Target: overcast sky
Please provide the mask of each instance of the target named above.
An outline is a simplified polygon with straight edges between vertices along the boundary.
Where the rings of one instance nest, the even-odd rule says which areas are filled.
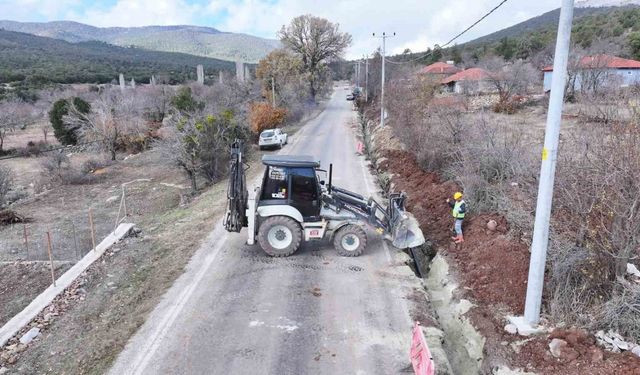
[[[241,32],[275,39],[277,30],[297,15],[308,13],[326,18],[341,25],[341,29],[353,35],[353,44],[345,57],[354,58],[375,50],[381,42],[371,36],[372,32],[396,33],[396,37],[388,40],[388,51],[398,53],[409,47],[413,51],[422,51],[437,43],[442,43],[464,29],[500,2],[500,0],[355,0],[349,1],[327,0],[153,0],[0,0],[0,19],[28,21],[72,20],[98,26],[131,26],[191,24],[214,27],[223,31]],[[510,0],[460,41],[466,41],[515,24],[559,7],[562,0]]]

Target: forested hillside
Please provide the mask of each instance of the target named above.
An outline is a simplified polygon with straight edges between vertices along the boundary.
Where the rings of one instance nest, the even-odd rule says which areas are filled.
[[[121,72],[129,79],[133,78],[139,82],[148,82],[152,74],[174,83],[191,79],[195,80],[197,64],[203,64],[206,74],[215,74],[219,70],[235,70],[235,65],[230,62],[185,54],[151,51],[138,48],[123,48],[96,41],[71,43],[55,39],[36,36],[30,34],[0,30],[0,83],[15,82],[35,86],[50,83],[107,83],[117,78]]]
[[[43,23],[32,22],[0,21],[0,28],[63,40],[74,43],[85,41],[101,41],[116,45],[127,47],[131,46],[160,51],[186,53],[194,55],[233,61],[239,60],[247,62],[256,62],[281,44],[276,40],[261,38],[245,34],[222,32],[214,28],[188,25],[162,26],[128,27],[113,27],[101,28],[70,21],[59,21]]]
[[[396,60],[410,60],[425,56],[418,60],[422,65],[444,60],[453,60],[457,63],[463,62],[468,65],[473,65],[487,55],[496,55],[510,61],[521,59],[532,61],[537,65],[548,63],[553,53],[559,15],[559,10],[554,10],[514,26],[466,43],[443,49],[428,49],[429,54],[422,53],[407,53],[395,57]],[[640,59],[640,7],[634,6],[619,7],[589,8],[576,8],[571,39],[575,50],[581,49],[591,53],[606,53],[629,58]]]

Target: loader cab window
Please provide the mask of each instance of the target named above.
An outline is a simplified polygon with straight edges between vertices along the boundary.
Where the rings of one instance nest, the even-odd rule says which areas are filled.
[[[296,208],[301,212],[303,217],[312,219],[319,218],[320,209],[319,194],[319,187],[316,176],[315,170],[312,168],[290,168],[291,188],[291,194],[292,206]]]
[[[263,190],[261,194],[261,200],[285,200],[289,198],[288,175],[289,175],[287,167],[268,166],[265,173],[263,186]]]

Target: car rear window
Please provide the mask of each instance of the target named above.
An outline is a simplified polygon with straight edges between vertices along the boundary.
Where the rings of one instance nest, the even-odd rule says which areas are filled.
[[[274,131],[264,131],[261,135],[263,138],[270,137],[274,135]]]

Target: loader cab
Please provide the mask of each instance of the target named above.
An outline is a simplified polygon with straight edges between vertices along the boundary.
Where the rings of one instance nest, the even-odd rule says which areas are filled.
[[[321,186],[316,175],[316,170],[321,164],[311,156],[285,155],[265,155],[262,160],[266,168],[263,178],[259,206],[274,205],[287,205],[296,208],[302,215],[305,222],[321,221],[320,214],[322,194]]]

